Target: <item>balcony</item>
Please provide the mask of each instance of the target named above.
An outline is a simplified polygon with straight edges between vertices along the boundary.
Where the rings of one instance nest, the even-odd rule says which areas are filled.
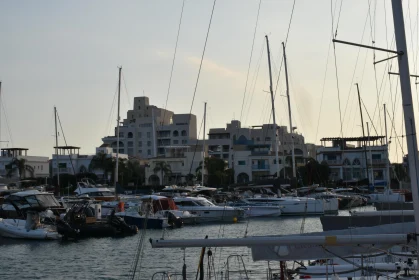
[[[329,165],[340,165],[342,164],[341,160],[324,160],[324,162],[325,162]]]
[[[270,168],[269,164],[255,164],[257,165],[252,165],[252,170],[270,170]]]
[[[372,163],[371,164],[371,159],[368,159],[368,164],[379,165],[383,165],[387,164],[387,160],[385,159],[372,159]]]

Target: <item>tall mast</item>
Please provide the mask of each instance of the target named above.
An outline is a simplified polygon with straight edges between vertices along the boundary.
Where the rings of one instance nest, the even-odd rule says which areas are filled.
[[[418,179],[419,171],[418,150],[416,134],[415,118],[414,116],[409,67],[408,61],[407,48],[403,15],[402,4],[401,0],[392,0],[392,5],[394,26],[397,51],[404,53],[398,56],[398,61],[402,99],[406,137],[408,152],[408,161],[412,192],[415,218],[416,221],[419,221],[419,196],[418,192],[419,185]],[[415,222],[416,230],[416,234],[419,233],[419,222]]]
[[[295,161],[293,133],[292,118],[290,101],[289,88],[288,75],[286,57],[285,46],[284,42],[282,42],[283,48],[283,54],[285,71],[286,83],[286,88],[288,105],[289,117],[290,131],[291,135],[292,151],[292,162],[293,178],[297,177],[296,176],[296,172]]]
[[[0,140],[1,140],[1,107],[2,103],[1,96],[1,89],[2,83],[0,80]],[[0,147],[1,149],[1,143],[2,141],[0,141]]]
[[[358,83],[356,83],[357,90],[358,96],[358,100],[360,112],[361,122],[363,138],[365,139],[365,134],[364,127],[363,116],[361,104],[361,101],[359,87]],[[364,147],[365,160],[366,168],[366,176],[369,180],[369,174],[368,163],[367,154],[366,145],[365,141],[363,141]]]
[[[118,198],[117,189],[118,178],[119,164],[119,142],[120,138],[119,133],[120,113],[120,99],[121,79],[121,75],[122,67],[119,67],[119,72],[118,91],[118,97],[117,116],[117,125],[116,129],[117,139],[117,143],[116,162],[116,166],[114,179],[115,191],[115,196],[116,200]]]
[[[390,176],[390,164],[389,153],[389,149],[388,134],[387,129],[386,110],[386,104],[383,104],[384,110],[384,118],[385,128],[386,152],[386,169],[387,175],[387,189],[390,189],[391,185]]]
[[[367,126],[368,142],[369,148],[369,152],[371,168],[371,175],[370,173],[371,177],[372,185],[374,187],[375,185],[373,165],[372,152],[371,153],[370,139],[370,135],[369,124],[370,123],[366,122]],[[369,177],[368,179],[370,179]]]
[[[203,138],[203,152],[202,167],[201,171],[202,181],[202,186],[204,186],[204,179],[205,161],[205,142],[206,134],[205,136],[206,126],[206,107],[207,103],[205,101],[204,106],[204,121]]]
[[[279,172],[279,166],[278,145],[278,132],[276,120],[275,111],[274,99],[273,90],[272,76],[271,67],[270,51],[269,44],[268,36],[267,35],[265,36],[267,45],[268,62],[269,68],[270,88],[271,100],[272,108],[273,122],[274,124],[275,142],[274,146],[275,150],[276,170],[276,177],[278,177],[278,179],[280,175]]]
[[[55,147],[56,161],[57,171],[56,176],[57,174],[57,179],[58,195],[60,195],[60,170],[59,163],[58,146],[58,138],[57,121],[57,111],[55,106],[54,105],[54,109],[55,127],[55,137],[56,143]]]

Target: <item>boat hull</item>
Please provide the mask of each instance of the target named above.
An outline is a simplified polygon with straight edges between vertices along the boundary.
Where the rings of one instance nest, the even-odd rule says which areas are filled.
[[[22,239],[46,240],[55,240],[61,237],[57,232],[47,228],[41,228],[33,230],[28,230],[25,228],[26,220],[4,219],[0,219],[0,236],[9,238]]]
[[[391,224],[409,222],[414,222],[414,216],[398,215],[400,216],[326,216],[320,217],[321,224],[322,222],[323,231],[337,230],[353,228],[378,226],[385,224]]]
[[[146,218],[144,217],[136,217],[125,215],[127,216],[121,216],[128,225],[132,225],[137,226],[140,230],[145,228],[145,225],[147,229],[161,229],[169,227],[168,219],[167,218],[163,218],[149,217],[147,220],[147,224],[146,222]]]

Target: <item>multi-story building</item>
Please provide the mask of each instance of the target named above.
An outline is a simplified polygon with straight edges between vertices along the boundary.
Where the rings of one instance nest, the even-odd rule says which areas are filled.
[[[119,152],[142,159],[155,157],[164,155],[166,151],[165,147],[170,146],[185,146],[191,144],[195,144],[197,138],[196,121],[196,116],[192,114],[175,114],[171,111],[160,108],[149,104],[149,97],[135,97],[134,102],[133,109],[127,112],[127,116],[122,122],[119,128]],[[116,128],[114,136],[107,136],[102,139],[103,142],[110,145],[116,154],[117,145]]]
[[[195,175],[197,169],[204,157],[203,155],[202,146],[164,146],[165,153],[162,156],[149,159],[145,170],[146,178],[146,184],[153,185],[167,185],[187,183],[189,174]],[[155,169],[160,163],[163,163],[169,166],[170,172],[166,172],[160,168]],[[199,182],[201,181],[200,178],[197,178]]]
[[[30,149],[24,148],[1,148],[0,165],[0,176],[4,177],[9,175],[15,178],[23,177],[49,177],[49,158],[41,156],[28,156],[26,152]],[[25,169],[25,174],[19,174],[19,170],[12,165],[11,164],[15,158],[19,160],[24,159],[25,161],[25,165],[29,167]],[[8,174],[10,170],[11,170],[11,174]]]
[[[53,153],[52,157],[51,166],[52,176],[54,176],[58,173],[57,164],[58,162],[59,170],[60,174],[70,174],[74,175],[80,173],[88,172],[90,163],[94,155],[80,155],[79,151],[81,147],[69,146],[59,146],[57,150],[58,150],[58,155]],[[96,148],[96,154],[100,153],[104,153],[109,157],[116,158],[116,153],[113,153],[113,149],[105,144],[100,147]],[[98,177],[103,177],[103,170],[92,170]],[[118,157],[122,159],[128,159],[128,155],[124,154],[119,154]]]
[[[321,163],[326,163],[330,166],[331,173],[329,178],[334,181],[340,180],[347,181],[369,178],[370,182],[387,179],[387,172],[386,165],[389,160],[388,157],[387,147],[384,143],[384,136],[371,136],[369,137],[349,137],[343,138],[339,137],[325,138],[320,139],[322,146],[317,149],[317,161]]]

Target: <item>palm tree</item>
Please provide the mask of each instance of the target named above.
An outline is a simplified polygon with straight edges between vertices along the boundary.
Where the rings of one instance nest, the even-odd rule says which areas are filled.
[[[108,180],[108,173],[110,172],[112,173],[114,168],[114,164],[112,160],[112,158],[108,157],[108,155],[102,152],[99,153],[93,157],[89,165],[89,171],[91,172],[96,169],[102,170],[104,179]]]
[[[199,166],[195,169],[195,173],[198,180],[202,177],[202,169],[203,161],[200,161]],[[208,167],[209,159],[207,158],[204,159],[205,165],[205,170],[208,170]]]
[[[26,177],[25,174],[27,170],[29,172],[31,177],[34,177],[34,169],[32,166],[28,165],[26,165],[26,159],[22,158],[21,159],[15,158],[13,158],[11,162],[6,166],[6,169],[8,169],[7,176],[8,177],[12,177],[12,174],[16,172],[17,170],[19,173],[19,178],[21,179]]]
[[[163,161],[159,161],[161,162],[156,162],[153,170],[155,174],[160,171],[161,173],[162,185],[165,177],[162,175],[167,175],[171,173],[171,169],[170,165]]]

